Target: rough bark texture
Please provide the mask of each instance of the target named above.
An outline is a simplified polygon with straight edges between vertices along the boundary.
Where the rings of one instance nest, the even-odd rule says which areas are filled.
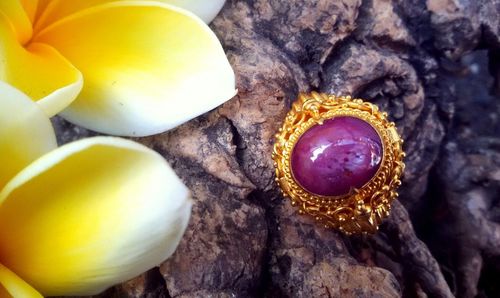
[[[189,228],[176,253],[162,265],[125,284],[112,288],[101,296],[130,297],[500,297],[500,249],[500,0],[253,0],[228,1],[212,26],[224,45],[237,77],[238,95],[222,106],[169,132],[149,138],[135,139],[162,153],[193,192],[195,203]],[[406,169],[399,202],[394,203],[392,214],[376,236],[347,237],[316,225],[308,218],[296,215],[288,201],[282,199],[273,180],[274,171],[271,156],[273,136],[298,92],[312,90],[349,94],[374,102],[389,113],[405,139]],[[58,119],[54,120],[62,143],[93,134]]]

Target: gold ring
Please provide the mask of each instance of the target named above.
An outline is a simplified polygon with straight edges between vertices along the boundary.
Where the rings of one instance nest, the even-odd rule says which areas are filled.
[[[313,92],[309,94],[300,94],[297,101],[293,104],[276,136],[273,153],[276,171],[276,180],[280,187],[284,196],[290,198],[292,205],[298,207],[300,214],[309,214],[326,227],[338,229],[346,234],[365,233],[375,233],[382,220],[389,215],[391,202],[398,196],[396,189],[402,184],[400,179],[404,170],[402,140],[396,129],[395,124],[387,119],[387,113],[379,111],[377,106],[359,99],[353,99],[349,96],[336,96]]]

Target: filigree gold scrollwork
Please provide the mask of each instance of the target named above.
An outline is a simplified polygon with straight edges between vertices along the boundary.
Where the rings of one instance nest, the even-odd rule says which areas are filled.
[[[395,124],[387,119],[387,113],[379,111],[376,105],[346,96],[337,96],[313,92],[309,94],[300,94],[296,102],[292,106],[276,136],[273,153],[276,171],[276,180],[285,196],[289,197],[293,206],[297,206],[300,214],[308,214],[327,227],[337,229],[347,234],[376,232],[382,220],[389,215],[391,202],[397,197],[396,189],[401,183],[400,179],[404,169],[403,159],[405,155],[402,149],[403,142],[396,129]],[[290,159],[293,148],[303,133],[313,126],[338,116],[350,116],[359,118],[370,124],[377,132],[382,140],[383,150],[383,156],[380,167],[374,177],[362,187],[342,196],[330,197],[315,195],[302,188],[294,179],[291,170]]]

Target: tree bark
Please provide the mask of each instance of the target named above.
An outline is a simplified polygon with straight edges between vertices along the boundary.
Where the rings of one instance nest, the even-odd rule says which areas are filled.
[[[134,139],[162,153],[192,191],[195,202],[189,227],[175,254],[160,266],[127,283],[109,289],[102,297],[496,297],[500,294],[500,119],[500,0],[245,0],[228,2],[211,26],[221,40],[237,76],[238,95],[220,107],[173,130],[153,137]],[[389,114],[405,140],[406,168],[398,202],[394,202],[392,213],[376,235],[348,237],[315,224],[310,218],[300,216],[278,192],[271,157],[273,137],[298,93],[314,90],[337,94],[349,94],[375,103]],[[54,122],[63,143],[93,134],[57,118]]]

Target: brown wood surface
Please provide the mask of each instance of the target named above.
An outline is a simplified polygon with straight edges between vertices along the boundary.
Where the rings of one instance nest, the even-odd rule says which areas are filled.
[[[228,1],[211,26],[222,41],[237,76],[238,95],[224,105],[169,132],[149,138],[135,139],[163,154],[193,192],[195,203],[189,227],[177,251],[170,260],[136,279],[111,289],[102,295],[107,297],[496,297],[500,296],[500,0],[271,0]],[[399,201],[393,204],[393,212],[376,236],[347,237],[316,225],[308,218],[296,215],[288,202],[281,197],[273,180],[274,173],[271,152],[273,136],[298,92],[312,90],[357,96],[378,104],[396,123],[405,141],[406,169]],[[62,143],[87,136],[91,133],[59,119],[54,120]]]

